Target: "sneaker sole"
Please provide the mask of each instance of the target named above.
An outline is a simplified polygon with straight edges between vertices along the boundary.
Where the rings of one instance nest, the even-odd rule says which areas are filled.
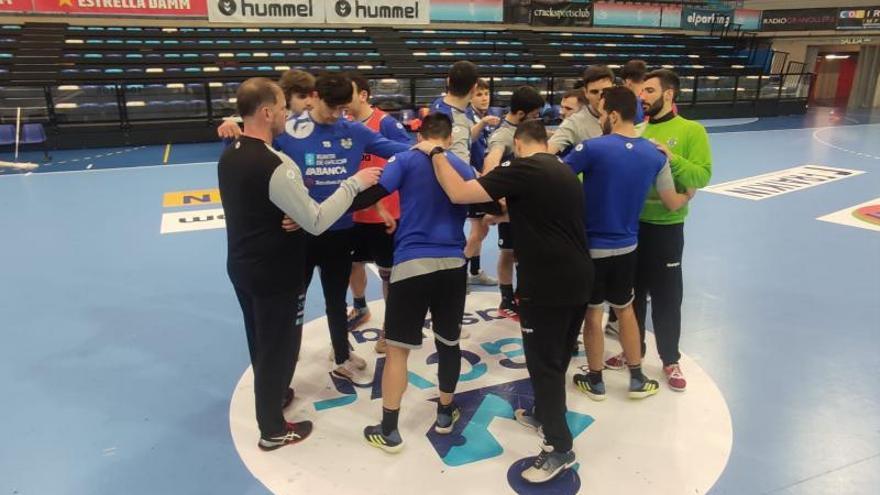
[[[569,463],[565,463],[552,472],[549,476],[543,479],[539,480],[530,480],[523,475],[521,475],[524,480],[530,483],[535,484],[539,484],[551,481],[561,474],[566,470],[572,467],[576,462],[576,460]]]
[[[356,386],[363,387],[369,386],[373,382],[360,383],[356,382],[350,377],[344,374],[338,373],[335,370],[330,372],[331,375],[335,377],[349,382]]]
[[[629,391],[629,398],[634,400],[643,399],[655,395],[660,391],[658,389],[651,391]]]
[[[259,449],[265,452],[273,451],[286,446],[293,445],[300,443],[309,438],[311,431],[310,432],[296,441],[280,443],[279,445],[264,446],[260,440],[257,445]]]
[[[684,392],[687,390],[686,386],[684,387],[674,387],[671,385],[669,385],[669,387],[672,391],[679,392],[679,393]]]
[[[605,394],[596,394],[582,389],[579,385],[575,384],[577,390],[588,397],[594,401],[599,402],[603,401],[607,398]]]
[[[365,438],[365,441],[371,446],[378,449],[390,454],[396,454],[400,452],[403,448],[404,444],[403,442],[396,446],[390,446],[377,444]]]

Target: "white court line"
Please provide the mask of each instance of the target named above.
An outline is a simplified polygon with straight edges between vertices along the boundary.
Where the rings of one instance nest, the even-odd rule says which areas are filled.
[[[837,129],[840,127],[823,127],[814,131],[812,135],[812,139],[823,145],[830,147],[836,150],[852,154],[857,156],[871,158],[876,160],[880,160],[880,156],[854,151],[831,143],[822,139],[819,135],[822,131],[832,129]],[[853,126],[840,126],[843,127],[855,127]]]
[[[880,126],[880,123],[871,123],[869,124],[845,125],[835,126],[813,127],[790,128],[780,129],[755,130],[739,131],[729,131],[710,133],[713,135],[727,135],[749,133],[762,133],[771,132],[794,131],[817,130],[835,128],[833,129],[845,128]]]
[[[366,267],[381,281],[381,277],[378,270],[377,266],[373,263],[366,263]]]
[[[66,174],[91,173],[106,172],[117,172],[138,169],[150,169],[165,170],[169,168],[202,165],[217,165],[216,161],[211,162],[196,162],[179,164],[159,165],[147,165],[128,167],[104,168],[87,170],[57,171],[33,174],[33,176],[46,176]],[[0,177],[13,177],[22,176],[23,174],[5,174]]]

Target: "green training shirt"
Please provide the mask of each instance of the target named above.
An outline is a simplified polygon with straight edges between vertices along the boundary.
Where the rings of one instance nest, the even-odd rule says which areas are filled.
[[[659,144],[663,144],[672,152],[669,158],[677,192],[684,193],[689,188],[702,188],[708,185],[711,177],[711,151],[706,130],[700,123],[676,116],[668,120],[664,120],[658,123],[649,123],[642,136]],[[667,210],[663,205],[655,188],[651,188],[639,220],[648,223],[662,225],[683,223],[688,213],[688,205],[674,212]]]

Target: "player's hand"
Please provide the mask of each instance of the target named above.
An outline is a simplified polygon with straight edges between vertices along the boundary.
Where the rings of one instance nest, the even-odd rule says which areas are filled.
[[[494,127],[500,125],[501,120],[498,116],[487,115],[481,119],[482,126],[487,126]]]
[[[378,213],[382,219],[386,227],[385,232],[390,235],[394,233],[397,226],[397,221],[385,208],[377,208]]]
[[[426,140],[418,143],[413,146],[412,149],[420,151],[427,155],[430,155],[430,153],[437,145],[437,144]]]
[[[242,133],[241,129],[237,123],[231,119],[225,119],[222,124],[218,127],[217,132],[219,137],[223,139],[237,139]]]
[[[360,170],[353,176],[359,185],[359,189],[362,191],[378,183],[382,170],[380,167],[368,167]]]
[[[490,226],[496,225],[505,221],[504,216],[498,216],[487,214],[482,217],[482,222],[484,226],[488,228]]]
[[[293,232],[300,229],[299,225],[286,215],[283,218],[281,226],[285,232]]]
[[[667,158],[671,158],[672,154],[670,150],[669,150],[667,146],[661,143],[656,143],[657,142],[654,143],[658,150],[665,154]]]

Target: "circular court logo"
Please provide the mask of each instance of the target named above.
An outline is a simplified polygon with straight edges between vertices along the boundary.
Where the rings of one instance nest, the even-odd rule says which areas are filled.
[[[860,220],[871,224],[880,226],[880,204],[872,204],[856,209],[853,213],[854,217]]]
[[[389,455],[366,444],[362,437],[363,427],[381,421],[381,376],[385,358],[372,352],[385,309],[382,301],[371,302],[372,320],[351,335],[357,353],[369,360],[373,383],[360,387],[330,377],[329,336],[325,317],[305,324],[301,356],[294,381],[297,397],[287,416],[290,420],[312,419],[316,429],[306,442],[267,453],[256,448],[259,435],[255,419],[252,371],[247,369],[235,389],[230,406],[230,429],[236,449],[250,472],[275,494],[329,493],[404,493],[435,494],[536,493],[705,493],[712,487],[726,465],[732,445],[732,425],[726,402],[714,382],[694,361],[683,355],[681,361],[689,381],[687,393],[675,393],[664,387],[658,395],[639,402],[627,399],[628,373],[611,371],[604,373],[609,398],[598,404],[576,391],[570,380],[577,366],[585,364],[583,353],[573,359],[568,375],[567,417],[579,463],[569,472],[547,484],[531,487],[519,475],[539,449],[537,435],[514,421],[514,410],[532,406],[533,396],[524,361],[519,324],[498,315],[499,295],[476,291],[468,296],[463,327],[471,336],[462,341],[462,372],[455,399],[463,413],[451,435],[437,435],[432,428],[436,413],[437,383],[437,359],[432,338],[426,338],[424,348],[410,352],[408,389],[400,412],[400,430],[406,444],[401,454]],[[663,373],[654,354],[650,354],[644,369],[650,376],[660,379]],[[430,337],[430,320],[425,321],[425,332]],[[618,349],[616,342],[609,342],[609,351]]]

